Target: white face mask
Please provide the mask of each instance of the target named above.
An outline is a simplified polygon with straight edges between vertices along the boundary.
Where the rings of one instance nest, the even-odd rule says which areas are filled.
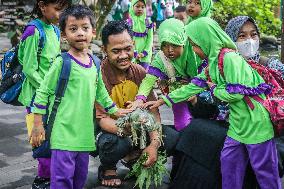
[[[243,56],[247,59],[251,58],[256,55],[259,49],[259,40],[254,40],[250,38],[251,39],[248,39],[244,41],[240,42],[236,42],[236,43],[238,50],[242,56]]]

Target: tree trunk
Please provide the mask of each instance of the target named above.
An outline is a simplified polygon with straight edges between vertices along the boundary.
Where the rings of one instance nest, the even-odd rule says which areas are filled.
[[[96,39],[100,39],[101,36],[100,35],[102,28],[105,22],[105,20],[107,16],[111,10],[116,0],[108,0],[110,1],[102,0],[95,0],[94,7],[94,12],[96,19]]]
[[[94,0],[90,6],[93,11],[94,11],[96,27],[96,39],[100,39],[100,34],[103,26],[105,22],[105,20],[107,16],[111,10],[116,0]],[[84,5],[86,5],[86,6],[90,4],[90,1],[84,0],[72,0],[72,4],[76,4],[80,2]]]

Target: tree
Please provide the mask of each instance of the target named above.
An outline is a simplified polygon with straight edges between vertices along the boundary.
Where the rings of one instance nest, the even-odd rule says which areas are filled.
[[[116,1],[117,0],[92,0],[90,6],[89,6],[94,12],[94,13],[96,20],[96,38],[98,39],[100,38],[100,34],[103,26],[105,22],[106,18],[110,11],[111,11],[112,7]],[[77,3],[81,2],[80,0],[72,0],[72,3]],[[88,3],[86,0],[82,0],[82,2],[83,4],[88,5]]]
[[[261,31],[261,33],[264,33],[268,35],[272,35],[279,36],[281,31],[280,19],[275,17],[275,9],[280,6],[280,0],[220,0],[214,3],[213,18],[224,28],[230,19],[237,16],[242,15],[246,15],[251,17],[256,20]]]

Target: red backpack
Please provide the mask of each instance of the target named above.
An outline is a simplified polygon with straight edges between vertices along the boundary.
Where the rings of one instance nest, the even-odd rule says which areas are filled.
[[[284,81],[281,74],[277,71],[266,67],[253,61],[247,61],[249,65],[259,73],[259,74],[264,80],[266,84],[272,85],[272,90],[270,94],[268,94],[266,99],[261,99],[258,95],[252,96],[244,96],[244,99],[250,109],[254,110],[254,106],[251,100],[251,98],[252,98],[263,105],[267,110],[269,112],[272,123],[273,123],[275,136],[279,136],[284,134],[283,132],[284,130]],[[231,49],[225,48],[224,48],[220,51],[218,59],[218,66],[220,73],[224,79],[224,70],[223,72],[224,64],[224,57],[226,53],[230,52],[234,52],[236,51]]]

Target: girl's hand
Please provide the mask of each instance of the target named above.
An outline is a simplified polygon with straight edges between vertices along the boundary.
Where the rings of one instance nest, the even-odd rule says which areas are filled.
[[[128,114],[129,113],[130,113],[134,110],[132,109],[118,109],[118,111],[114,113],[114,116],[118,117],[122,117]]]
[[[145,57],[143,53],[138,54],[140,55],[140,59],[141,58]]]
[[[210,88],[215,85],[214,83],[207,81],[208,87]]]
[[[144,104],[143,100],[139,99],[135,100],[134,102],[128,101],[125,103],[127,104],[126,108],[129,109],[130,109],[130,108],[135,110],[137,108],[143,107],[141,106]]]
[[[31,133],[30,140],[32,140],[32,145],[33,147],[37,147],[41,145],[42,141],[46,140],[45,139],[45,130],[42,124],[40,125],[34,125]]]
[[[150,101],[145,103],[142,107],[142,108],[146,108],[144,109],[149,108],[150,110],[156,108],[157,108],[162,105],[165,104],[164,100],[162,99],[160,99],[156,101]]]

